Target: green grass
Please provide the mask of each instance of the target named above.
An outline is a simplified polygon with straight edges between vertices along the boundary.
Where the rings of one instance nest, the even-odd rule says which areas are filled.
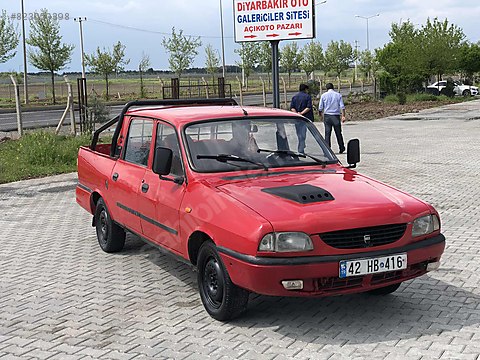
[[[0,143],[0,184],[10,182],[39,177],[76,171],[76,163],[78,148],[83,145],[89,144],[90,138],[86,136],[75,137],[67,136],[57,136],[52,133],[42,131],[36,132],[28,133],[18,140],[7,140]]]
[[[407,95],[407,102],[426,101],[436,101],[445,100],[446,96],[442,95],[443,96],[437,96],[432,94],[420,93],[416,93],[418,94],[413,94]]]

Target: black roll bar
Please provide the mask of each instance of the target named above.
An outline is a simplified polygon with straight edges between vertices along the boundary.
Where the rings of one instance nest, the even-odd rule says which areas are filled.
[[[183,106],[206,105],[235,106],[239,105],[234,99],[224,98],[218,98],[214,99],[188,99],[158,100],[137,100],[128,102],[123,108],[120,114],[103,125],[97,130],[94,133],[90,147],[93,150],[95,150],[100,134],[107,129],[116,123],[117,125],[112,140],[110,154],[111,158],[116,156],[118,139],[123,123],[124,117],[131,107],[146,106]]]

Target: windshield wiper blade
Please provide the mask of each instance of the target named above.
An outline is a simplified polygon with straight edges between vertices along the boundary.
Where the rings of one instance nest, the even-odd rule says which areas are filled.
[[[256,165],[263,168],[266,171],[270,170],[269,169],[265,164],[248,159],[240,157],[235,155],[227,154],[219,154],[217,155],[196,155],[197,159],[212,159],[221,162],[225,163],[229,161],[245,162],[248,163]]]
[[[309,158],[320,164],[325,167],[326,165],[330,163],[330,162],[319,159],[311,155],[305,153],[301,153],[290,150],[276,150],[262,149],[258,149],[257,152],[262,153],[260,152],[264,152],[276,154],[281,154],[295,156],[303,158]]]

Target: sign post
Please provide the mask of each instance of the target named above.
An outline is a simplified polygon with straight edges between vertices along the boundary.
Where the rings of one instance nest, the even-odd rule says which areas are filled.
[[[280,108],[280,95],[279,72],[279,40],[271,41],[272,53],[272,73],[273,95],[273,108]]]
[[[315,7],[314,0],[234,0],[235,43],[245,42],[270,41],[272,48],[273,106],[276,108],[280,108],[279,64],[279,41],[286,40],[311,39],[315,37]]]

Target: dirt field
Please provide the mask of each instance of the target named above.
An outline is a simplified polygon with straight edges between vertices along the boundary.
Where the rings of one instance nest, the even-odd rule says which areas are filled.
[[[347,121],[351,121],[372,120],[405,113],[415,113],[425,109],[446,105],[457,101],[450,100],[448,101],[425,101],[409,103],[403,105],[380,102],[373,102],[357,103],[349,105],[346,105],[347,113]]]

